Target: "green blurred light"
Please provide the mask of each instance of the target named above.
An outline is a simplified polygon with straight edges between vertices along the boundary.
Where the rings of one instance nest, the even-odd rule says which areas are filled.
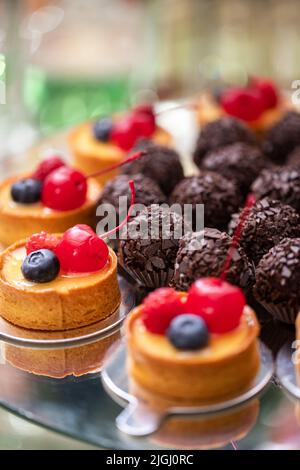
[[[5,60],[5,56],[2,54],[0,54],[0,77],[4,74],[6,65]]]

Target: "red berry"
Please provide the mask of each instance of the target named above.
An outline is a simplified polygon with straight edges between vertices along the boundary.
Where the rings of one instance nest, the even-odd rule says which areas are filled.
[[[265,109],[271,109],[276,107],[278,103],[279,99],[279,93],[277,88],[275,84],[272,80],[257,77],[253,77],[250,82],[250,86],[255,89],[259,92]]]
[[[47,249],[55,252],[57,246],[59,242],[58,238],[54,235],[48,233],[44,231],[42,231],[42,232],[34,234],[27,240],[26,245],[26,249],[27,255],[34,251],[36,251],[42,249]]]
[[[45,206],[58,211],[66,211],[75,209],[82,206],[86,200],[87,188],[87,181],[85,176],[79,171],[69,167],[64,166],[50,173],[45,180],[42,192],[42,201]]]
[[[124,117],[116,122],[113,127],[111,134],[111,140],[123,150],[126,151],[130,150],[134,145],[137,139],[136,129],[135,128],[133,119],[130,117]]]
[[[137,106],[133,109],[133,113],[136,114],[146,114],[152,116],[155,120],[155,115],[154,113],[153,106],[149,104],[142,104]]]
[[[41,161],[36,170],[33,174],[33,178],[40,179],[38,180],[44,181],[47,176],[53,171],[65,165],[64,161],[58,156],[53,155],[45,158]]]
[[[159,288],[146,297],[143,302],[143,321],[146,327],[150,332],[163,335],[174,317],[184,312],[184,305],[181,294],[170,288]]]
[[[156,127],[155,122],[150,115],[140,113],[135,113],[132,117],[133,125],[137,136],[140,137],[151,137],[155,131]]]
[[[59,259],[62,271],[66,273],[89,273],[101,270],[106,264],[108,260],[109,252],[108,248],[105,242],[100,238],[96,234],[91,228],[86,225],[81,224],[73,227],[65,232],[56,249],[56,254]]]
[[[221,103],[224,109],[228,114],[240,119],[247,121],[253,121],[259,118],[264,110],[264,104],[261,98],[260,92],[256,90],[252,89],[236,88],[232,88],[225,90],[221,98]]]
[[[228,332],[238,327],[243,310],[246,303],[243,292],[239,288],[217,278],[201,278],[192,285],[189,291],[186,306],[186,310],[195,314],[199,314],[203,318],[207,325],[210,332],[219,334]]]

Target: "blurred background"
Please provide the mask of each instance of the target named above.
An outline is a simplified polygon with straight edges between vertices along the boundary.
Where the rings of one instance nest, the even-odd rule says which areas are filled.
[[[198,92],[212,81],[221,80],[234,83],[244,83],[248,73],[275,76],[283,86],[290,88],[291,81],[300,77],[300,66],[298,45],[300,37],[299,23],[300,16],[299,1],[293,0],[173,0],[0,0],[0,99],[1,109],[0,154],[19,151],[41,135],[48,135],[63,128],[71,126],[87,118],[121,110],[145,98],[167,99],[189,95]]]
[[[0,0],[0,159],[13,153],[22,152],[37,140],[69,127],[85,119],[122,110],[143,99],[169,100],[193,95],[216,81],[245,84],[248,73],[272,76],[285,88],[290,89],[292,80],[300,79],[300,36],[300,11],[299,0],[189,0]],[[82,444],[66,439],[27,423],[0,410],[0,448],[88,448]]]

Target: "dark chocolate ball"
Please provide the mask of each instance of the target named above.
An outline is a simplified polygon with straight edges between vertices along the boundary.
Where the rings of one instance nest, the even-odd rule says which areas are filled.
[[[270,128],[266,135],[263,147],[264,152],[276,163],[284,163],[288,154],[297,146],[300,145],[300,113],[293,111],[289,111],[277,122]]]
[[[278,319],[287,323],[294,323],[300,308],[300,292],[299,288],[300,282],[300,238],[285,238],[277,245],[270,249],[268,253],[261,259],[256,269],[256,282],[253,289],[254,296],[272,315]]]
[[[279,201],[266,198],[258,201],[252,208],[244,224],[239,242],[245,251],[249,259],[257,264],[264,255],[274,246],[280,242],[283,238],[290,237],[300,237],[300,217],[294,208]],[[232,235],[236,229],[240,218],[241,213],[233,215],[229,227],[229,234]]]
[[[243,195],[247,194],[252,183],[257,177],[263,169],[269,166],[269,161],[262,153],[259,148],[249,144],[241,142],[239,142],[217,149],[207,154],[204,158],[201,164],[201,168],[207,170],[214,171],[229,179],[232,179],[240,189]]]
[[[137,281],[141,284],[147,287],[154,288],[168,285],[174,273],[174,268],[175,260],[179,245],[179,241],[184,231],[184,222],[181,216],[165,207],[151,206],[143,211],[129,222],[127,228],[128,228],[127,237],[119,242],[119,261],[122,267]]]
[[[187,291],[193,282],[202,277],[212,276],[217,277],[222,273],[228,255],[228,251],[232,245],[232,239],[227,233],[211,228],[205,228],[203,231],[185,235],[180,242],[175,264],[175,271],[172,283],[176,289],[180,290]],[[239,246],[233,250],[232,258],[226,278],[228,281],[243,288],[250,288],[254,281],[254,268],[252,263],[250,263],[243,249]]]
[[[253,183],[251,187],[253,192],[257,199],[261,199],[267,197],[271,199],[278,200],[293,207],[300,213],[300,167],[276,167],[263,170],[256,180]]]
[[[135,189],[135,204],[142,204],[146,206],[153,204],[161,204],[166,202],[166,197],[162,192],[156,182],[142,174],[139,173],[131,176],[123,174],[115,177],[104,186],[100,199],[100,204],[110,204],[115,207],[118,215],[119,215],[119,205],[121,197],[127,197],[127,206],[125,206],[125,211],[127,210],[131,200],[131,194],[129,184],[130,180],[133,180]]]
[[[194,152],[194,161],[199,167],[203,158],[207,153],[216,149],[222,147],[238,142],[242,142],[252,144],[256,144],[256,138],[253,132],[243,123],[239,120],[231,117],[222,117],[219,119],[208,123],[200,132]]]
[[[198,175],[185,178],[175,187],[170,197],[170,204],[179,204],[182,206],[188,204],[192,205],[193,211],[192,215],[193,219],[192,223],[193,229],[199,229],[199,223],[202,220],[197,220],[196,205],[204,204],[204,218],[205,226],[222,229],[226,228],[232,214],[238,210],[242,202],[241,194],[239,190],[233,182],[214,172],[200,171]]]
[[[143,139],[135,147],[133,151],[141,150],[145,150],[146,154],[139,159],[129,163],[123,166],[122,172],[129,175],[133,175],[137,173],[141,173],[155,181],[163,192],[168,196],[175,186],[184,176],[183,170],[178,153],[174,150],[165,146],[157,145],[148,141]]]

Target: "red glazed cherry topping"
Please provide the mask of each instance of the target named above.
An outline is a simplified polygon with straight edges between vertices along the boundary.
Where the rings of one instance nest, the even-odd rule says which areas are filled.
[[[40,179],[38,180],[44,181],[47,176],[53,171],[65,165],[64,161],[58,156],[54,155],[50,156],[43,159],[33,174],[33,178]]]
[[[132,115],[133,126],[138,137],[151,137],[155,131],[156,126],[155,125],[155,121],[153,121],[152,117],[147,115],[148,114],[137,114],[139,113]]]
[[[169,326],[171,321],[174,317],[184,312],[184,305],[181,294],[170,288],[159,288],[146,297],[143,302],[143,321],[148,331],[158,334],[164,334]]]
[[[217,278],[201,278],[192,285],[189,291],[186,306],[186,310],[195,314],[199,314],[206,323],[210,332],[220,334],[228,332],[238,327],[246,302],[243,292],[239,288]]]
[[[55,250],[59,242],[58,238],[54,235],[48,233],[44,231],[42,231],[42,232],[34,234],[27,240],[26,245],[26,251],[28,256],[31,252],[37,251],[41,249],[47,249],[55,252]]]
[[[136,142],[138,135],[137,137],[136,129],[134,124],[134,120],[130,117],[126,116],[115,123],[111,133],[111,140],[123,150],[126,151],[130,150]]]
[[[147,129],[149,133],[148,136],[150,136],[154,133],[156,126],[156,119],[153,107],[150,105],[144,104],[146,105],[140,105],[136,107],[133,111],[133,117],[136,121],[136,123],[143,118],[147,120],[148,124],[148,128]],[[150,128],[152,132],[150,134]]]
[[[66,231],[56,248],[56,254],[59,259],[61,268],[64,273],[87,273],[99,271],[105,266],[108,260],[109,251],[105,242],[100,238],[96,234],[88,225],[79,224]]]
[[[279,99],[279,95],[278,90],[275,84],[272,80],[264,78],[257,77],[253,77],[250,82],[250,86],[255,89],[260,93],[263,104],[265,109],[271,109],[276,107],[278,103]]]
[[[86,200],[87,188],[87,181],[85,176],[79,171],[69,167],[64,166],[50,173],[45,180],[42,193],[42,201],[45,206],[58,211],[66,211],[76,209],[82,206]]]
[[[138,114],[145,114],[152,117],[155,121],[155,116],[153,108],[153,106],[149,104],[143,104],[136,106],[133,111],[133,113]]]
[[[253,121],[259,118],[264,110],[264,104],[262,100],[260,92],[254,89],[234,88],[230,88],[224,92],[221,98],[221,103],[225,111],[230,115],[243,120],[248,121]]]

